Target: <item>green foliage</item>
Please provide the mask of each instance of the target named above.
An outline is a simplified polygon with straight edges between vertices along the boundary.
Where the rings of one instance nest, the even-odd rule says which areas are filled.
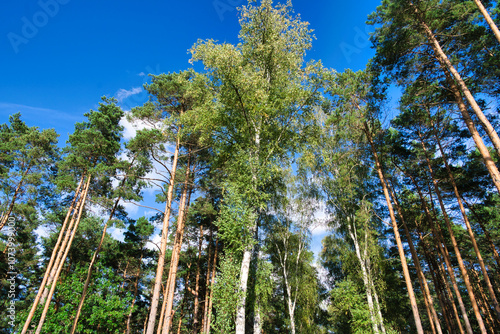
[[[235,320],[236,316],[236,306],[240,297],[238,280],[238,276],[240,268],[241,258],[232,253],[226,252],[220,262],[220,271],[217,275],[217,280],[214,289],[214,294],[215,320],[213,323],[213,328],[217,333],[226,334],[234,333]]]
[[[253,237],[249,232],[248,226],[254,222],[256,217],[255,213],[251,207],[245,201],[241,194],[237,193],[237,190],[232,187],[229,187],[225,192],[224,201],[221,207],[221,211],[219,217],[215,223],[219,230],[221,239],[225,244],[228,247],[237,254],[241,254],[247,246],[252,243]]]
[[[331,315],[330,321],[331,320],[337,333],[373,333],[368,306],[363,292],[350,280],[344,280],[337,285],[331,292],[331,304],[329,308],[329,312]]]
[[[88,291],[89,295],[82,311],[81,321],[79,323],[77,331],[80,333],[121,333],[123,330],[125,318],[128,312],[128,306],[131,302],[131,297],[129,293],[125,294],[119,287],[120,286],[121,278],[109,268],[98,266],[95,282]],[[71,329],[72,323],[67,319],[72,319],[75,313],[80,297],[87,268],[78,266],[69,275],[65,276],[59,284],[57,291],[54,297],[54,307],[49,309],[49,313],[45,322],[43,329],[44,332],[55,333],[68,333]],[[26,316],[25,311],[21,311],[17,318],[21,327]],[[35,320],[39,318],[40,311],[36,311]]]
[[[57,183],[60,188],[66,190],[70,189],[72,190],[76,189],[76,183],[80,175],[93,174],[100,174],[100,177],[109,173],[113,173],[116,167],[117,155],[121,148],[120,141],[122,135],[123,127],[119,123],[124,114],[120,107],[116,106],[116,99],[103,97],[100,103],[97,111],[92,110],[85,114],[88,121],[75,124],[75,132],[69,136],[68,145],[63,151],[65,153],[64,158],[58,165],[59,171]],[[99,178],[94,175],[94,179],[99,183]],[[102,184],[97,188],[102,188]]]
[[[252,251],[246,299],[246,325],[249,330],[259,312],[264,333],[289,333],[293,321],[297,333],[373,333],[374,317],[367,293],[377,294],[386,333],[414,333],[415,329],[393,237],[384,225],[387,220],[367,134],[372,136],[388,182],[397,196],[426,277],[441,277],[434,272],[442,259],[432,252],[437,244],[450,246],[450,235],[445,231],[441,242],[434,233],[435,226],[444,228],[422,144],[437,178],[462,254],[471,274],[477,263],[462,223],[444,162],[448,160],[495,288],[500,284],[494,251],[500,239],[499,196],[492,191],[489,177],[478,152],[470,148],[468,137],[455,117],[455,106],[445,74],[421,25],[426,22],[475,95],[483,97],[482,106],[494,105],[500,92],[499,46],[471,0],[384,0],[368,20],[377,27],[371,38],[377,54],[363,72],[325,70],[320,62],[305,60],[314,38],[307,22],[293,12],[291,1],[275,5],[272,0],[251,1],[240,9],[240,33],[237,45],[201,39],[191,49],[192,61],[201,61],[205,68],[204,74],[191,70],[150,76],[152,81],[144,86],[151,100],[132,110],[126,117],[145,126],[123,146],[121,120],[124,115],[114,98],[103,98],[97,110],[85,114],[87,120],[77,124],[60,159],[55,131],[26,126],[19,113],[11,116],[8,124],[0,124],[0,213],[7,212],[16,219],[16,268],[23,269],[16,282],[17,328],[10,328],[4,311],[8,302],[7,261],[0,261],[0,333],[18,332],[29,310],[76,187],[82,177],[92,175],[90,200],[107,212],[118,198],[142,203],[145,186],[155,186],[160,190],[156,201],[165,202],[171,176],[176,185],[174,199],[178,199],[188,153],[195,168],[193,202],[189,208],[178,271],[174,323],[181,321],[181,333],[197,332],[211,287],[205,276],[213,261],[207,246],[219,245],[213,299],[212,333],[234,333],[237,307],[243,296],[240,287],[243,253]],[[111,223],[125,231],[123,243],[106,234],[79,323],[77,333],[123,333],[130,314],[131,333],[141,333],[149,311],[150,289],[159,252],[149,242],[156,234],[153,222],[161,217],[132,219],[120,204]],[[87,204],[43,328],[46,333],[67,333],[74,318],[90,259],[98,244],[104,222]],[[315,224],[320,202],[325,204],[332,233],[323,239],[320,263],[328,273],[320,276],[310,248],[310,227]],[[395,83],[402,91],[396,116],[385,120],[387,86]],[[439,317],[448,312],[437,303],[441,287],[428,279]],[[425,330],[431,330],[423,309],[421,288],[413,284]],[[178,149],[179,165],[177,175],[170,175],[173,149]],[[199,298],[197,329],[192,316],[196,286]],[[500,12],[497,2],[483,1],[496,20]],[[35,231],[42,226],[49,235],[38,242]],[[0,234],[0,251],[4,250],[9,236]],[[408,268],[415,283],[414,257]],[[466,291],[463,280],[458,278],[459,290]],[[483,284],[481,272],[474,291]],[[424,203],[433,211],[426,217]],[[466,308],[472,307],[464,292]],[[445,148],[439,151],[438,138]],[[41,316],[38,308],[34,322]]]

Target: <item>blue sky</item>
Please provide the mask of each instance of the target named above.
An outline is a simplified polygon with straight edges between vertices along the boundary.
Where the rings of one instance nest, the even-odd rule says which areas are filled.
[[[239,29],[236,6],[247,2],[242,0],[138,1],[50,0],[3,1],[0,26],[0,123],[6,122],[11,113],[21,111],[26,122],[43,128],[53,127],[65,137],[67,133],[72,131],[75,120],[82,120],[85,112],[97,106],[101,96],[125,96],[146,82],[148,73],[159,73],[183,70],[190,67],[188,49],[199,39],[211,38],[236,44]],[[353,2],[325,0],[312,1],[294,0],[293,4],[296,12],[301,14],[302,18],[310,23],[317,38],[308,56],[315,59],[321,59],[325,65],[340,71],[348,67],[355,70],[363,68],[373,52],[369,46],[366,32],[372,28],[365,25],[367,15],[375,9],[379,2],[375,0]],[[123,106],[128,109],[145,101],[147,95],[140,93],[122,100]]]
[[[239,27],[236,7],[247,2],[243,0],[196,0],[176,1],[86,0],[13,0],[3,1],[0,24],[0,123],[6,123],[10,114],[20,111],[27,125],[43,128],[55,128],[61,135],[61,146],[73,130],[75,122],[84,120],[83,114],[91,109],[96,109],[101,96],[116,96],[125,111],[148,100],[141,88],[147,82],[149,73],[155,74],[184,70],[190,67],[188,49],[199,39],[214,39],[222,42],[237,43]],[[316,37],[308,57],[316,60],[321,59],[325,66],[340,71],[349,68],[356,70],[363,69],[373,52],[368,41],[368,33],[374,29],[365,25],[367,15],[374,11],[381,0],[363,0],[354,2],[331,0],[293,0],[295,12],[300,13],[303,20],[308,21]]]

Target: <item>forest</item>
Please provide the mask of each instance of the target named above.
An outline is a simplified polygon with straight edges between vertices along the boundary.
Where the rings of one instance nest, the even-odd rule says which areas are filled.
[[[189,333],[364,333],[383,334],[406,333],[500,333],[500,140],[499,136],[500,58],[500,2],[484,0],[384,0],[366,20],[375,29],[369,38],[375,55],[362,71],[337,71],[307,57],[315,38],[311,27],[293,10],[292,2],[250,1],[238,9],[240,28],[238,45],[207,39],[195,40],[189,52],[193,68],[151,76],[144,88],[149,100],[125,113],[115,97],[102,97],[96,110],[89,111],[63,144],[55,130],[26,125],[21,113],[12,114],[0,128],[0,333],[142,333],[146,334]],[[311,230],[324,223],[329,229],[318,255],[311,250]],[[135,125],[136,136],[125,140],[123,120]],[[135,219],[126,210],[134,205],[149,213]],[[146,194],[154,193],[156,204],[146,201]]]

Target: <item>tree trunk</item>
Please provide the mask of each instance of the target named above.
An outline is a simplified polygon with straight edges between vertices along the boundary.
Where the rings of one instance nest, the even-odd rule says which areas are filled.
[[[455,304],[445,273],[444,267],[440,266],[433,257],[433,253],[429,254],[425,241],[420,231],[417,231],[424,251],[424,255],[429,263],[431,276],[434,283],[435,289],[442,311],[449,333],[454,333],[450,318],[451,311],[449,308],[451,307],[461,334],[464,334],[460,319]]]
[[[180,308],[180,312],[177,330],[177,334],[179,334],[181,333],[182,321],[185,313],[184,312],[185,305],[186,303],[188,290],[186,288],[184,291],[183,299]],[[188,273],[186,278],[185,279],[185,285],[187,286],[189,281],[190,273]],[[187,267],[190,267],[191,263],[190,265]]]
[[[193,323],[193,334],[196,334],[198,329],[199,315],[198,317],[199,309],[199,283],[201,268],[201,255],[203,240],[203,226],[204,225],[200,224],[200,231],[198,251],[197,266],[196,276],[195,281],[194,300]]]
[[[357,231],[355,224],[355,218],[351,217],[348,217],[348,231],[355,248],[355,253],[361,268],[362,278],[365,287],[368,306],[373,330],[375,334],[379,334],[379,328],[376,313],[374,309],[374,305],[372,295],[372,291],[367,274],[366,261],[368,245],[365,244],[365,251],[362,256],[359,243]],[[287,292],[289,292],[287,281],[286,272],[284,274],[285,283],[287,286]],[[295,334],[295,327],[293,322],[292,334]],[[290,300],[288,303],[290,310],[291,305]],[[289,296],[289,300],[292,298]]]
[[[287,296],[287,303],[290,319],[291,333],[294,334],[296,333],[295,326],[294,315],[294,311],[295,309],[293,305],[292,300],[290,285],[288,284],[286,274],[285,277],[285,281]]]
[[[462,202],[461,197],[458,191],[455,180],[447,160],[447,157],[443,149],[440,141],[435,132],[434,134],[441,154],[451,183],[465,224],[472,244],[479,263],[482,271],[483,275],[490,297],[493,306],[498,320],[500,320],[500,306],[497,299],[487,271],[481,254],[475,238],[474,233],[471,226],[466,213]],[[429,157],[422,138],[422,146],[426,155],[427,161],[430,167]]]
[[[485,18],[485,19],[492,30],[495,36],[499,43],[500,43],[500,32],[498,28],[494,22],[486,9],[483,5],[480,0],[474,0],[475,3],[482,14]]]
[[[450,235],[458,262],[460,268],[464,277],[465,284],[468,285],[469,278],[463,262],[462,257],[458,249],[458,243],[455,249],[456,240],[451,227],[451,221],[447,214],[438,184],[432,168],[430,158],[421,135],[419,132],[420,140],[424,153],[432,180],[434,186],[434,190],[438,199],[439,204],[443,213],[444,219],[448,228],[448,232]],[[466,215],[455,184],[454,183],[454,179],[452,174],[449,174],[454,185],[455,194],[459,202],[460,208],[462,212],[469,236],[479,261],[479,264],[483,273],[493,306],[497,314],[498,319],[500,319],[500,308],[494,292],[482,257],[478,247],[473,233]],[[446,162],[446,156],[443,156],[443,157]]]
[[[437,241],[438,248],[442,255],[445,260],[446,266],[456,295],[458,300],[462,315],[464,319],[467,331],[468,334],[473,334],[467,314],[455,277],[455,274],[451,265],[450,257],[447,249],[444,243],[442,243],[438,234],[436,230],[440,231],[440,227],[438,223],[434,224],[433,220],[425,199],[420,188],[414,178],[409,174],[405,173],[411,180],[414,185],[416,189],[420,199],[427,219],[430,227],[431,227],[433,234]],[[480,314],[475,313],[477,318],[478,314],[480,319]],[[470,297],[470,291],[468,292]]]
[[[213,294],[215,279],[216,272],[216,268],[218,249],[218,238],[216,241],[212,267],[212,274],[210,286],[210,293],[209,298],[208,313],[206,325],[206,334],[210,334],[211,324],[212,311],[213,299]]]
[[[210,283],[211,267],[212,263],[211,258],[212,249],[213,235],[213,231],[211,228],[210,233],[209,244],[208,248],[207,261],[207,270],[205,288],[204,310],[202,322],[202,333],[206,333],[208,314],[208,304],[210,290],[209,287]]]
[[[151,302],[151,306],[146,334],[153,334],[155,329],[156,317],[157,312],[163,273],[164,269],[165,255],[167,242],[169,223],[175,183],[175,176],[177,167],[180,144],[180,138],[178,134],[177,137],[172,166],[170,182],[168,190],[166,206],[164,215],[160,249],[157,270],[156,272],[155,283]]]
[[[80,194],[80,190],[84,180],[84,174],[81,177],[74,196],[62,226],[57,240],[53,250],[43,278],[27,319],[23,327],[21,334],[26,334],[27,331],[35,312],[46,286],[49,276],[52,267],[57,256],[59,251],[59,247],[65,231],[70,216],[71,216],[77,202],[77,198],[78,198]]]
[[[442,334],[441,326],[435,309],[430,290],[428,286],[427,281],[423,272],[419,259],[406,223],[400,206],[396,195],[394,191],[391,191],[392,196],[397,210],[401,220],[408,242],[417,273],[418,278],[424,295],[424,300],[427,308],[430,314],[429,319],[433,332],[437,331],[440,334]]]
[[[490,308],[487,297],[484,293],[479,276],[478,277],[477,271],[472,268],[470,268],[470,272],[471,271],[474,278],[473,282],[476,287],[476,289],[479,293],[478,303],[480,308],[481,308],[485,318],[486,323],[491,333],[495,333],[494,326],[494,321],[491,315]]]
[[[174,246],[172,252],[168,282],[167,280],[166,299],[166,305],[165,318],[162,331],[163,334],[169,334],[171,326],[171,316],[173,305],[174,295],[176,283],[176,278],[182,243],[185,226],[185,222],[190,200],[191,189],[190,182],[190,177],[191,169],[190,163],[191,157],[189,152],[185,175],[185,180],[180,202],[176,234],[174,242]]]
[[[447,68],[452,74],[459,86],[461,91],[465,96],[469,104],[480,121],[499,155],[500,155],[500,139],[497,133],[489,121],[484,114],[458,72],[445,54],[435,36],[431,30],[421,17],[421,14],[411,1],[410,4],[415,10],[416,15],[420,22],[420,24],[424,31],[441,65]],[[463,118],[470,130],[471,130],[468,120],[466,119],[471,117],[469,116]],[[444,68],[445,75],[449,75]],[[482,156],[486,161],[487,157]],[[497,174],[497,181],[500,180]],[[478,142],[475,143],[479,148]],[[474,133],[470,132],[474,137]],[[476,141],[476,138],[473,139]]]
[[[476,219],[477,223],[479,224],[481,228],[484,233],[494,257],[498,268],[500,269],[500,257],[495,246],[492,238],[491,235],[485,225],[483,220],[477,215],[473,206],[472,206],[467,202],[463,196],[461,196],[463,202],[465,203]]]
[[[58,269],[57,269],[71,235],[71,231],[74,229],[74,225],[77,220],[79,209],[84,207],[85,200],[83,195],[85,192],[85,188],[83,188],[68,226],[65,232],[61,232],[64,233],[64,238],[59,248],[58,253],[55,259],[55,261],[50,271],[46,285],[41,298],[41,302],[44,303],[50,290],[46,287],[51,285],[55,280],[55,276]]]
[[[237,304],[235,334],[245,334],[245,318],[248,277],[250,269],[250,265],[253,253],[252,247],[251,245],[247,245],[244,250],[240,274],[240,282],[239,291],[240,297]],[[251,155],[252,159],[251,163],[255,164],[258,162],[260,150],[260,125],[255,127],[255,151]],[[257,235],[258,228],[257,224],[258,214],[256,219],[249,228],[250,235],[255,235],[258,243],[258,233]],[[253,187],[255,188],[257,183],[257,173],[254,165],[252,172]]]
[[[71,229],[71,222],[67,233],[69,237],[70,235],[67,245],[63,242],[63,245],[61,247],[61,252],[64,248],[64,254],[56,259],[54,266],[56,268],[56,272],[53,278],[50,290],[47,297],[45,302],[45,306],[42,312],[37,329],[36,328],[35,334],[40,334],[51,302],[52,297],[56,287],[59,276],[64,264],[65,259],[66,259],[77,231],[78,226],[81,219],[81,217],[90,185],[91,177],[89,174],[87,182],[84,189],[82,193],[79,207],[78,216],[74,225],[73,229]]]
[[[237,307],[236,324],[236,334],[245,334],[245,323],[246,297],[248,278],[249,271],[252,254],[252,246],[250,245],[245,248],[243,255],[242,263],[240,273],[240,281],[239,290],[240,296]],[[255,226],[251,228],[255,229]]]
[[[371,135],[368,125],[365,120],[364,125],[365,133],[369,142],[375,162],[376,168],[388,207],[398,249],[403,271],[404,278],[406,283],[412,309],[414,319],[417,331],[420,334],[424,334],[423,330],[413,289],[404,251],[400,237],[398,228],[390,198],[380,162]]]
[[[378,316],[377,319],[378,322],[380,327],[383,334],[386,334],[386,329],[384,323],[380,305],[378,295],[373,282],[374,281],[370,280],[371,290],[372,288],[375,304],[375,308]],[[371,277],[372,276],[370,272],[371,271],[369,268],[369,277]]]
[[[107,227],[109,223],[113,218],[115,212],[120,200],[121,200],[121,196],[116,200],[112,209],[109,217],[103,228],[103,230],[99,244],[95,252],[94,253],[89,266],[86,279],[82,293],[79,305],[78,306],[76,315],[74,320],[72,329],[71,334],[75,333],[77,325],[86,296],[87,292],[90,282],[94,265],[97,260],[100,251],[106,235]],[[122,187],[124,185],[125,179],[121,183]]]

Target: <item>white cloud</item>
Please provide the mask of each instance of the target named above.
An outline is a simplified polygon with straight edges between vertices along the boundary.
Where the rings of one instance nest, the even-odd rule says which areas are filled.
[[[147,75],[143,72],[139,72],[141,73],[138,73],[138,76],[142,77]]]
[[[135,95],[140,93],[143,91],[142,87],[135,87],[130,90],[122,89],[118,90],[115,94],[116,99],[120,102],[133,95]]]
[[[107,233],[109,233],[112,237],[114,239],[123,242],[124,240],[124,235],[125,229],[116,228],[114,227],[110,227],[109,229],[108,227]]]
[[[324,234],[330,231],[330,228],[328,224],[331,219],[331,215],[327,212],[326,208],[326,204],[322,201],[317,203],[317,205],[313,214],[313,222],[309,228],[312,236],[319,236]]]
[[[120,121],[120,126],[121,124],[124,128],[124,140],[128,140],[136,136],[137,130],[139,130],[147,128],[151,128],[153,127],[147,125],[146,123],[139,120],[135,120],[132,122],[128,121],[127,116],[128,115],[124,115]]]
[[[325,223],[321,223],[314,226],[310,229],[312,236],[319,236],[327,233],[330,231],[330,227]]]
[[[127,120],[125,116],[120,120],[120,125],[124,127],[124,131],[123,135],[125,140],[128,140],[136,136],[136,130],[132,123]]]
[[[158,250],[160,246],[161,242],[161,235],[158,233],[156,233],[157,231],[156,229],[153,238],[146,244],[146,248],[152,250]]]
[[[135,216],[138,212],[139,207],[133,203],[120,201],[120,205],[122,205],[127,212],[129,216]]]

